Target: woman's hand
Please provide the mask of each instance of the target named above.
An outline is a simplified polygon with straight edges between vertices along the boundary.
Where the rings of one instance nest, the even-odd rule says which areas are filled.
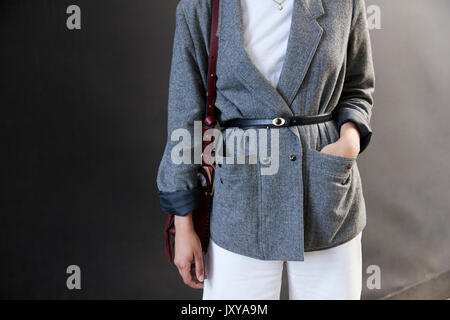
[[[360,135],[358,130],[354,123],[349,121],[344,123],[341,127],[339,139],[336,142],[326,145],[320,152],[336,156],[339,156],[351,158],[356,158],[360,151]]]
[[[184,216],[175,216],[175,227],[176,231],[175,236],[175,252],[174,263],[177,267],[181,276],[183,279],[184,283],[193,288],[203,288],[203,284],[202,281],[207,278],[204,273],[204,269],[201,243],[199,238],[194,229],[192,218],[192,212],[191,212]]]

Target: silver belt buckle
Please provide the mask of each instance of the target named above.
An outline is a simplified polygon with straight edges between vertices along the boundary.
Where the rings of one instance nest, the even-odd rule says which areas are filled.
[[[276,126],[282,126],[286,123],[286,119],[285,119],[281,117],[277,117],[272,120],[272,124]]]

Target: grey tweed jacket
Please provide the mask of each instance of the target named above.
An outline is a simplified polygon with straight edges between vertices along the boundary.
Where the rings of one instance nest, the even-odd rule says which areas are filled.
[[[366,211],[357,159],[331,155],[319,152],[326,145],[337,141],[342,123],[350,121],[356,124],[361,136],[361,152],[366,149],[372,134],[370,126],[375,80],[364,0],[295,0],[293,15],[286,56],[279,82],[276,88],[267,81],[251,61],[243,45],[242,38],[243,26],[240,0],[221,0],[218,32],[219,46],[217,65],[217,90],[216,105],[220,121],[236,118],[273,118],[281,116],[314,115],[333,112],[333,120],[317,124],[276,128],[279,139],[279,165],[276,174],[262,175],[260,168],[271,165],[259,160],[256,164],[223,164],[217,167],[215,177],[215,191],[210,224],[212,241],[231,251],[251,257],[266,260],[303,260],[305,251],[319,250],[335,246],[354,238],[366,225]],[[158,170],[157,183],[163,212],[183,215],[196,208],[196,174],[199,164],[189,163],[174,164],[171,155],[178,142],[171,134],[179,127],[193,133],[195,120],[203,120],[207,77],[211,7],[210,0],[181,0],[176,9],[176,25],[171,65],[168,106],[168,134],[166,147]],[[253,149],[238,141],[246,160],[256,155]]]

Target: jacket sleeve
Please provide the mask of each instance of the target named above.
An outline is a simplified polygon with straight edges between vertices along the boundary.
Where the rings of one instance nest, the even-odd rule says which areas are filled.
[[[370,125],[373,103],[373,97],[375,86],[375,80],[370,39],[367,21],[365,4],[365,0],[353,0],[353,13],[347,51],[346,64],[346,74],[343,88],[337,108],[337,123],[339,132],[343,123],[350,121],[354,123],[360,132],[360,153],[365,150],[369,143],[372,135],[372,130]]]
[[[187,22],[181,0],[176,7],[176,22],[170,71],[168,106],[167,140],[163,156],[158,168],[157,179],[158,194],[163,212],[178,215],[184,215],[197,208],[197,172],[200,164],[194,164],[194,120],[202,121],[206,100],[205,81],[199,68],[195,47]],[[172,158],[172,153],[179,155],[177,147],[181,141],[178,135],[172,136],[175,130],[180,129],[191,136],[188,140],[183,141],[183,158],[188,152],[187,159],[191,160],[179,163]]]

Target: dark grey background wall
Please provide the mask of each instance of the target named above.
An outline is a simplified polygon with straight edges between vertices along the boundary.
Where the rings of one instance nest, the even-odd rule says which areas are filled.
[[[178,276],[175,267],[166,262],[163,248],[162,227],[166,217],[160,212],[155,183],[156,170],[164,147],[167,93],[176,1],[62,0],[0,0],[0,126],[2,134],[2,149],[0,233],[0,298],[137,298],[160,299],[201,298],[201,291],[187,288]],[[370,147],[359,159],[368,209],[368,225],[363,236],[364,266],[377,265],[381,270],[381,290],[364,289],[364,298],[379,298],[397,289],[450,269],[450,206],[449,97],[450,71],[449,66],[450,46],[447,40],[449,26],[450,2],[443,0],[378,0],[366,2],[381,7],[381,30],[371,30],[377,79],[376,103],[372,121],[374,135]],[[80,5],[82,12],[82,30],[71,31],[66,28],[66,7],[72,4]],[[82,271],[82,289],[70,291],[66,288],[66,266],[79,265]]]

